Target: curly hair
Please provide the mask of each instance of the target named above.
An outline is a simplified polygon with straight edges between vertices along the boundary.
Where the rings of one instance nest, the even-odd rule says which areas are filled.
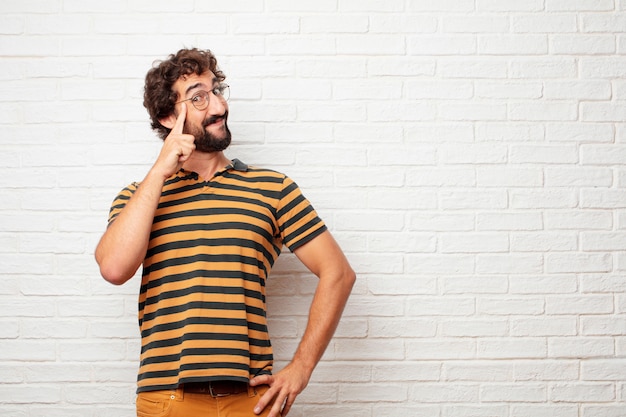
[[[171,130],[162,125],[159,120],[165,118],[174,112],[174,107],[179,95],[172,89],[174,83],[181,77],[192,74],[200,75],[208,71],[212,72],[220,83],[226,78],[223,72],[218,68],[217,60],[210,50],[180,49],[176,54],[169,55],[168,59],[163,61],[156,61],[146,75],[144,90],[144,99],[143,104],[150,116],[152,129],[156,131],[161,139],[165,139]]]

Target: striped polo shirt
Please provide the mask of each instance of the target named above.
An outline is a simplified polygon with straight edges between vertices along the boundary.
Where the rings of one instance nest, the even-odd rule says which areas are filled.
[[[294,182],[283,174],[270,170],[250,167],[235,158],[230,166],[219,172],[209,181],[205,181],[193,172],[181,170],[165,182],[153,222],[148,248],[144,262],[138,307],[138,316],[142,342],[140,366],[138,377],[138,392],[175,388],[182,383],[218,380],[247,381],[256,375],[272,373],[273,355],[267,328],[265,283],[283,245],[292,251],[325,231],[326,227]],[[109,224],[113,222],[140,184],[134,183],[120,192],[110,209]]]

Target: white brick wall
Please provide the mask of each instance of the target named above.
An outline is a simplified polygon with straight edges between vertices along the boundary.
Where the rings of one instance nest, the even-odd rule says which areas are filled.
[[[231,84],[231,125],[236,141],[228,155],[286,172],[300,184],[344,247],[359,277],[342,324],[310,383],[290,415],[361,417],[625,417],[626,409],[626,0],[317,0],[150,1],[146,0],[0,0],[0,415],[10,417],[115,417],[132,415],[139,343],[136,325],[137,278],[121,288],[110,286],[100,278],[92,255],[114,194],[129,182],[142,179],[161,145],[151,132],[141,102],[143,78],[152,61],[188,45],[214,50]],[[279,367],[289,359],[303,331],[315,281],[291,255],[284,254],[269,284],[269,309]]]

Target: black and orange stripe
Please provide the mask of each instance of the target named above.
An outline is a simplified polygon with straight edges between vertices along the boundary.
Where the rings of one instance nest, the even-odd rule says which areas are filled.
[[[292,251],[325,231],[326,227],[294,182],[284,175],[274,171],[249,167],[235,159],[232,164],[208,182],[201,180],[197,174],[182,170],[165,182],[153,223],[148,250],[143,265],[142,282],[139,297],[139,323],[142,340],[140,368],[138,378],[138,392],[162,389],[173,389],[184,382],[214,380],[235,380],[248,381],[250,377],[271,372],[273,360],[266,319],[265,283],[284,243]],[[133,183],[119,194],[112,205],[109,221],[113,222],[140,184]]]

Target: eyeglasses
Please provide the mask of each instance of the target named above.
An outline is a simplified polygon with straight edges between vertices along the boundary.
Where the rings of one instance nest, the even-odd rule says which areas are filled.
[[[226,101],[229,99],[229,95],[230,93],[228,84],[220,84],[208,92],[201,90],[188,99],[182,100],[174,104],[178,104],[187,101],[191,101],[192,105],[199,110],[205,110],[209,106],[210,100],[210,92],[219,99]]]

